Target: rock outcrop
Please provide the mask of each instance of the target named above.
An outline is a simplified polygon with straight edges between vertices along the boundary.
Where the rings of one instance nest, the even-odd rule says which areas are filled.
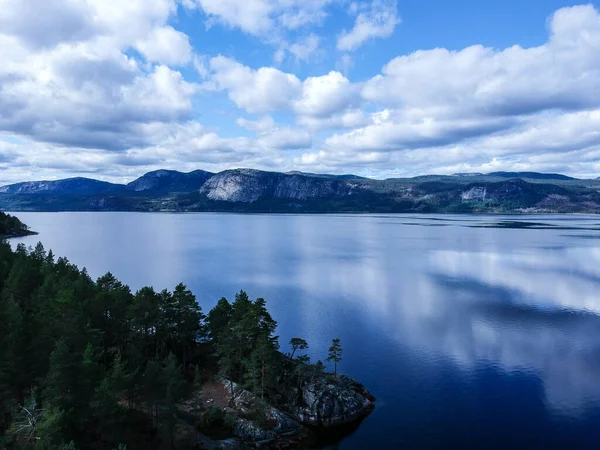
[[[335,377],[327,375],[317,375],[306,380],[302,385],[295,404],[287,410],[295,419],[306,425],[326,428],[347,425],[362,419],[373,411],[375,398],[363,385],[348,377],[342,375]]]
[[[351,194],[355,186],[342,178],[315,176],[294,173],[288,174],[247,169],[237,169],[221,172],[208,179],[199,192],[212,200],[232,202],[252,203],[262,198],[301,200],[324,198],[334,196],[346,196]]]
[[[233,410],[236,416],[236,422],[234,428],[235,435],[244,442],[263,443],[273,442],[282,438],[288,438],[292,436],[301,437],[307,436],[307,431],[299,422],[295,420],[288,414],[274,407],[265,405],[266,407],[260,420],[252,420],[248,418],[256,415],[257,403],[261,401],[254,394],[227,380],[222,380],[224,387],[229,390],[233,386],[234,395]]]

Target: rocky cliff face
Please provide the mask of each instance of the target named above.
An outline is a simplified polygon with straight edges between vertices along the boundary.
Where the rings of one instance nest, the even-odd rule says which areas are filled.
[[[367,416],[374,408],[375,398],[363,385],[348,377],[342,375],[335,377],[318,375],[307,380],[302,384],[296,403],[289,408],[290,414],[303,424],[318,427],[333,427],[351,424]]]
[[[249,169],[238,169],[221,172],[210,178],[200,189],[200,193],[206,195],[208,199],[221,201],[251,203],[263,198],[271,198],[297,200],[302,200],[350,195],[353,189],[353,185],[345,180],[337,178],[327,178],[293,173],[289,174],[261,171]]]
[[[200,193],[206,195],[209,199],[221,201],[251,203],[266,195],[273,187],[279,178],[278,174],[249,169],[237,169],[221,172],[210,178],[200,189]]]

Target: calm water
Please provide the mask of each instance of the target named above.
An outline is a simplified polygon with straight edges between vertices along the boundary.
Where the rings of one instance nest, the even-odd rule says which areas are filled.
[[[38,240],[97,277],[109,270],[134,289],[147,285],[172,288],[182,280],[195,292],[206,311],[223,295],[231,299],[241,287],[254,296],[265,297],[278,324],[282,345],[295,335],[309,340],[312,359],[325,358],[331,338],[341,337],[345,355],[340,370],[364,382],[378,398],[376,411],[352,434],[334,448],[345,449],[487,449],[491,448],[600,449],[600,217],[586,216],[332,216],[98,213],[17,213],[18,217],[41,234],[20,240],[33,245]]]

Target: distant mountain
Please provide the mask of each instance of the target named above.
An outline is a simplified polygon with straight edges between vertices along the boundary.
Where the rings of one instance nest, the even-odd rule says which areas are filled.
[[[349,180],[354,179],[368,179],[370,178],[362,177],[357,175],[351,174],[343,174],[339,175],[325,174],[320,174],[304,172],[296,171],[285,172],[288,175],[300,175],[313,177],[326,178],[330,178],[345,179]]]
[[[159,170],[148,173],[126,185],[127,189],[136,192],[145,192],[149,191],[158,192],[187,192],[197,190],[203,185],[205,181],[215,174],[201,170],[196,170],[188,173],[184,173],[172,170]]]
[[[577,180],[575,178],[560,174],[550,173],[526,172],[492,172],[487,175],[491,176],[507,178],[524,178],[542,180]]]
[[[451,176],[462,177],[477,177],[484,176],[484,174],[483,173],[473,172],[464,172],[462,173],[455,173]]]
[[[200,190],[208,199],[213,200],[233,202],[251,203],[266,197],[276,199],[304,200],[339,195],[346,195],[351,189],[344,179],[334,176],[325,176],[300,173],[296,172],[288,173],[268,172],[251,169],[233,169],[218,173],[205,182]]]
[[[0,193],[15,194],[97,194],[120,190],[124,188],[124,185],[110,183],[87,178],[79,177],[53,181],[43,181],[23,182],[0,187]]]
[[[545,174],[533,172],[496,172],[489,174],[428,175],[419,177],[378,180],[349,175],[332,175],[295,172],[282,173],[248,169],[232,169],[214,174],[200,170],[188,173],[166,170],[150,172],[126,185],[113,184],[82,178],[53,181],[19,183],[0,188],[0,208],[9,210],[48,211],[81,210],[108,211],[207,211],[324,213],[349,212],[394,213],[405,212],[470,213],[529,213],[572,212],[600,213],[600,191],[595,180],[581,180],[558,174]]]

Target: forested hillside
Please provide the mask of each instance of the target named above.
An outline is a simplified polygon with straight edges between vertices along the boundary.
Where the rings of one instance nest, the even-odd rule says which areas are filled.
[[[497,172],[489,174],[458,174],[450,176],[430,175],[411,178],[377,180],[348,175],[341,176],[295,172],[271,172],[249,169],[230,169],[215,174],[199,170],[189,173],[161,170],[146,174],[126,185],[113,185],[89,179],[72,179],[21,183],[0,187],[0,208],[16,211],[214,211],[268,213],[346,213],[351,212],[378,213],[600,213],[600,184],[595,180],[576,179],[564,175],[529,172]]]
[[[280,353],[278,339],[274,334],[276,323],[268,312],[264,299],[251,300],[241,291],[232,303],[223,298],[205,317],[193,293],[180,283],[172,292],[145,287],[134,293],[109,273],[95,281],[64,258],[57,258],[40,243],[33,250],[19,244],[14,252],[6,242],[0,242],[0,410],[0,448],[71,449],[102,449],[195,448],[199,434],[219,437],[242,436],[239,423],[268,428],[265,417],[273,404],[289,411],[300,411],[298,402],[303,382],[315,375],[338,384],[345,378],[324,374],[324,364],[311,365],[308,356],[301,354],[309,345],[299,337],[292,340],[291,356]],[[207,405],[202,396],[206,383],[225,379],[224,404]],[[235,404],[234,381],[256,397],[250,413]],[[337,341],[331,361],[335,370],[341,358],[341,347]]]
[[[36,234],[29,230],[29,227],[21,222],[17,217],[1,212],[0,213],[0,238],[12,237],[16,237],[23,236],[31,234]]]

